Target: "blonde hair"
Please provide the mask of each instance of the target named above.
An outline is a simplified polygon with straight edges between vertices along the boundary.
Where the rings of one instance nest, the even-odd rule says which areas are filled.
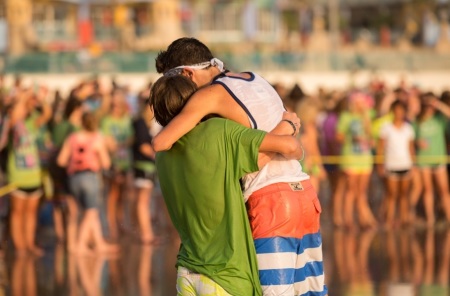
[[[302,123],[315,123],[320,110],[319,105],[315,100],[311,98],[307,98],[298,103],[295,108],[295,112],[300,119]]]

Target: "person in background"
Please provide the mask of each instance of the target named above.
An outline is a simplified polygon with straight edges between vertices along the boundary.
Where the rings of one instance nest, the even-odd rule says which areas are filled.
[[[368,204],[368,196],[367,194],[370,176],[372,171],[373,159],[371,152],[371,128],[370,107],[367,95],[360,92],[355,92],[349,96],[349,111],[341,113],[339,119],[337,127],[337,139],[342,145],[342,156],[341,168],[347,178],[347,193],[344,203],[344,222],[347,227],[353,227],[353,217],[356,204],[360,226],[364,228],[371,227],[375,227],[377,223]]]
[[[309,98],[305,98],[297,103],[295,110],[302,123],[302,128],[300,134],[300,142],[301,142],[305,152],[305,157],[302,161],[302,168],[310,177],[311,183],[316,191],[319,192],[320,182],[326,178],[326,173],[322,163],[318,137],[317,119],[319,111],[316,100]]]
[[[347,101],[340,93],[334,93],[329,101],[327,108],[328,110],[322,123],[321,129],[322,133],[322,138],[321,153],[331,159],[339,157],[341,153],[341,144],[337,139],[337,124],[341,113],[346,109]],[[324,167],[330,183],[332,196],[333,222],[334,226],[339,227],[344,226],[343,213],[343,209],[346,178],[336,161],[328,161]]]
[[[49,167],[49,171],[54,184],[53,209],[53,213],[54,225],[57,238],[62,242],[66,236],[68,249],[73,249],[76,240],[78,213],[78,208],[74,199],[70,197],[70,190],[68,182],[68,176],[65,168],[57,165],[57,158],[64,142],[72,132],[78,131],[81,127],[81,119],[84,111],[83,102],[72,96],[67,101],[63,114],[63,118],[61,122],[53,127],[52,136],[54,148]],[[66,204],[68,212],[66,220],[64,213]],[[66,233],[64,230],[64,219],[66,222]]]
[[[408,198],[411,180],[411,171],[414,161],[415,156],[414,141],[415,137],[413,127],[406,120],[406,115],[407,107],[402,101],[397,101],[392,104],[391,108],[393,115],[393,122],[385,124],[381,130],[377,150],[377,155],[384,156],[384,164],[377,164],[380,176],[386,176],[386,193],[384,202],[385,206],[385,223],[387,227],[393,226],[396,215],[396,204],[400,204],[400,221],[403,226],[409,223],[409,206],[410,202]]]
[[[153,242],[155,238],[152,226],[152,220],[150,208],[150,202],[155,184],[154,183],[156,168],[154,163],[155,153],[151,145],[152,137],[150,133],[150,129],[152,124],[153,113],[150,107],[144,100],[140,99],[141,106],[140,107],[141,113],[139,117],[132,122],[133,129],[135,137],[132,149],[133,153],[134,185],[136,189],[136,214],[140,231],[140,239],[143,244],[148,244]]]
[[[79,229],[74,249],[68,251],[84,255],[92,254],[92,250],[89,248],[91,240],[94,242],[94,251],[102,253],[118,252],[118,246],[107,243],[103,238],[101,224],[99,214],[99,204],[101,200],[102,189],[101,170],[109,169],[111,163],[104,139],[98,131],[98,126],[96,118],[92,112],[82,114],[82,129],[72,134],[66,139],[60,152],[57,161],[58,165],[67,168],[71,193],[83,211],[83,216],[79,226]]]
[[[431,93],[427,93],[422,98],[422,103],[421,112],[417,120],[414,125],[415,129],[417,150],[417,164],[423,183],[423,199],[427,224],[431,226],[435,223],[434,202],[434,190],[433,181],[435,182],[438,195],[441,200],[441,204],[447,221],[450,222],[450,200],[448,180],[448,174],[446,169],[447,157],[445,138],[445,130],[447,126],[448,118],[450,118],[450,107],[440,101]],[[416,207],[418,200],[411,200],[412,208]]]
[[[42,184],[41,171],[40,167],[38,149],[35,136],[38,132],[39,128],[48,122],[51,116],[51,109],[45,100],[45,96],[38,94],[36,99],[32,90],[28,90],[20,91],[17,95],[17,99],[11,110],[10,117],[10,136],[8,144],[7,177],[9,183],[14,185],[17,189],[11,193],[11,202],[10,229],[13,243],[17,253],[22,256],[28,251],[36,255],[43,255],[43,250],[35,245],[35,239],[37,219],[37,214],[40,198],[42,194],[41,188]],[[35,112],[36,101],[41,108],[41,113]]]
[[[107,141],[107,146],[111,156],[112,163],[110,173],[108,177],[108,185],[109,191],[107,199],[107,217],[111,239],[118,239],[118,222],[123,226],[124,218],[124,207],[125,199],[124,192],[127,186],[127,181],[131,167],[131,162],[132,158],[131,151],[131,147],[133,140],[133,136],[132,121],[125,98],[124,92],[120,89],[113,90],[113,92],[109,116],[105,116],[101,122],[101,130]]]

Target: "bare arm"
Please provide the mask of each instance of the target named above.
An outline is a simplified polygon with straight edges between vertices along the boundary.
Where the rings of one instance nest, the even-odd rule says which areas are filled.
[[[189,100],[183,109],[159,134],[155,136],[152,142],[153,149],[157,152],[170,149],[175,142],[191,130],[208,114],[217,114],[222,117],[230,119],[243,125],[249,127],[249,122],[244,110],[233,100],[222,86],[218,85],[211,85],[197,91]]]
[[[383,115],[389,113],[390,108],[392,104],[395,100],[395,94],[391,91],[383,97],[380,108],[380,114]]]
[[[430,99],[430,104],[433,106],[448,118],[450,118],[450,106],[446,105],[446,104],[436,99],[432,99],[431,101]]]
[[[12,108],[10,118],[10,125],[13,126],[17,123],[25,119],[26,115],[26,101],[29,97],[30,93],[30,91],[19,91],[16,98],[16,102],[15,102],[13,107]]]
[[[301,126],[300,121],[296,113],[288,112],[284,112],[282,119],[278,125],[269,133],[272,135],[277,135],[284,136],[292,135],[296,136],[299,132]],[[260,152],[258,157],[259,163],[263,164],[267,164],[268,162],[272,160],[277,153],[275,152]],[[291,125],[288,121],[292,122],[294,124],[295,128]]]
[[[155,152],[150,144],[146,143],[139,145],[139,151],[144,155],[151,158],[155,158]]]
[[[291,136],[281,136],[269,134],[266,134],[260,146],[259,151],[262,152],[271,152],[278,153],[282,155],[288,159],[301,159],[303,152],[300,144],[295,137]],[[261,168],[267,163],[265,158],[258,160],[258,166]]]
[[[384,157],[385,153],[385,140],[382,138],[381,137],[378,141],[377,146],[377,153],[376,164],[377,170],[380,176],[384,176],[385,173],[384,168],[384,164],[379,160]]]
[[[98,142],[97,149],[98,154],[100,161],[100,162],[102,169],[109,169],[111,165],[111,162],[107,147],[106,146],[103,140],[99,140]]]
[[[411,158],[414,164],[416,161],[416,157],[415,144],[414,140],[411,140],[409,144],[409,149]]]
[[[47,88],[43,87],[41,87],[37,96],[42,108],[42,111],[40,115],[36,120],[36,126],[39,127],[46,124],[51,118],[52,116],[52,110],[50,105],[47,101],[47,97],[49,92]]]

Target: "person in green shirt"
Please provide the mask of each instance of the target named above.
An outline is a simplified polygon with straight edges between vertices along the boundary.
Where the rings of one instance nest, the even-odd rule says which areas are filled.
[[[178,271],[177,286],[178,295],[262,295],[258,273],[255,249],[241,189],[239,179],[246,174],[256,171],[270,159],[269,155],[260,155],[259,151],[263,152],[280,153],[291,159],[300,159],[302,152],[299,143],[293,136],[278,136],[258,130],[249,129],[230,120],[219,118],[212,118],[203,121],[174,144],[171,150],[157,153],[156,164],[162,191],[171,219],[181,238],[181,245],[177,262]],[[150,104],[154,110],[155,118],[161,125],[166,126],[170,120],[180,112],[187,101],[197,88],[193,82],[183,75],[161,77],[155,84],[150,95]],[[292,129],[300,122],[295,115],[288,113],[285,118],[274,130],[277,134],[292,134]],[[294,134],[298,131],[295,127]]]
[[[344,222],[345,226],[350,228],[354,226],[353,216],[355,206],[358,214],[359,225],[364,228],[371,228],[376,227],[377,223],[375,218],[369,206],[367,194],[370,176],[372,171],[373,161],[371,141],[370,136],[371,132],[370,97],[361,92],[356,92],[349,95],[348,99],[349,103],[349,110],[340,114],[337,125],[337,140],[342,144],[340,168],[347,178],[347,191],[344,203]]]
[[[60,167],[57,163],[57,158],[65,140],[73,133],[81,129],[81,119],[84,111],[83,102],[73,96],[68,99],[64,112],[62,121],[53,127],[52,134],[52,139],[54,146],[54,150],[49,163],[49,172],[54,186],[53,190],[54,194],[53,199],[53,216],[55,231],[58,240],[63,242],[66,237],[68,249],[72,247],[76,240],[78,216],[78,208],[75,200],[71,196],[68,181],[68,177],[65,167]],[[65,206],[67,206],[67,211],[65,211]]]
[[[447,157],[445,138],[445,131],[450,113],[450,107],[440,101],[431,93],[424,95],[422,99],[422,107],[417,121],[414,125],[416,137],[417,155],[416,159],[418,168],[421,176],[423,188],[423,199],[427,223],[432,226],[435,222],[434,203],[434,192],[433,180],[435,182],[438,195],[442,200],[442,205],[447,221],[450,222],[450,198],[448,182],[448,174],[446,169]],[[412,203],[412,209],[417,205],[418,197]]]
[[[35,245],[35,238],[38,208],[40,198],[42,194],[41,186],[42,186],[41,172],[38,149],[36,141],[36,135],[40,127],[47,123],[51,115],[51,110],[49,105],[45,101],[45,92],[34,93],[32,90],[20,90],[16,97],[16,101],[10,112],[10,135],[8,143],[7,176],[8,182],[18,188],[11,193],[11,203],[10,224],[12,240],[17,254],[23,255],[27,252],[37,255],[42,255],[44,251]],[[38,116],[33,116],[33,112],[38,105],[42,107],[42,111]]]
[[[108,184],[109,190],[107,200],[107,217],[110,237],[113,239],[118,239],[118,220],[123,220],[124,214],[124,193],[127,188],[127,176],[131,168],[132,159],[131,150],[131,146],[133,142],[133,134],[132,121],[125,98],[124,92],[120,89],[115,89],[112,96],[110,113],[104,117],[101,123],[101,130],[106,139],[111,158],[112,164],[108,180]],[[120,225],[124,225],[123,221],[120,221]]]

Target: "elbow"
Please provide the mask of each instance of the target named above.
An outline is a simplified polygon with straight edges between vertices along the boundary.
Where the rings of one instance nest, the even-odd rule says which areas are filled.
[[[56,162],[59,167],[66,167],[67,164],[65,160],[64,162],[61,158],[57,158],[57,161]]]
[[[303,150],[301,147],[300,143],[294,138],[292,138],[286,146],[286,155],[290,157],[287,158],[294,159],[301,159],[303,155]]]
[[[156,137],[152,140],[152,147],[155,153],[158,152],[169,150],[170,150],[171,146],[172,145],[167,145],[167,144],[162,142],[158,136],[154,136]]]

